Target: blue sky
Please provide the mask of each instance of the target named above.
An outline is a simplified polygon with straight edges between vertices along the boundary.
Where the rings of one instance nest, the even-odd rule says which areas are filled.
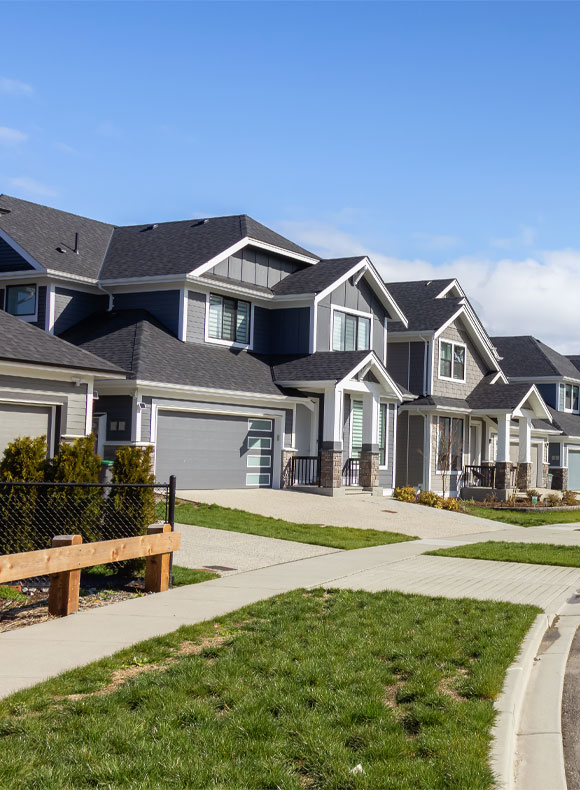
[[[245,212],[325,255],[369,252],[387,279],[410,279],[458,274],[493,333],[535,334],[565,350],[580,352],[575,333],[580,265],[579,66],[580,4],[551,2],[517,3],[246,2],[180,3],[165,2],[53,3],[3,2],[0,71],[0,191],[119,224]],[[559,308],[547,317],[545,305],[556,300]]]

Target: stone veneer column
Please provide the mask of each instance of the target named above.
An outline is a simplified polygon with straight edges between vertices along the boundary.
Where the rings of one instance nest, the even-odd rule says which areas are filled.
[[[526,491],[532,488],[532,463],[520,462],[517,466],[517,471],[516,484],[518,489]]]
[[[291,464],[293,456],[296,454],[296,450],[292,449],[283,449],[281,455],[281,471],[280,488],[287,488],[291,486]]]
[[[549,464],[546,463],[542,464],[542,487],[547,489],[548,485]]]
[[[320,455],[320,484],[321,488],[337,489],[342,487],[342,449],[322,449]]]
[[[379,452],[374,449],[368,449],[363,446],[360,456],[359,475],[359,485],[366,488],[374,488],[379,486]]]
[[[568,468],[562,467],[551,467],[550,471],[553,476],[552,483],[552,490],[568,490]]]
[[[495,481],[495,488],[499,490],[504,490],[508,488],[510,475],[511,463],[502,461],[496,461],[495,468],[496,466]]]

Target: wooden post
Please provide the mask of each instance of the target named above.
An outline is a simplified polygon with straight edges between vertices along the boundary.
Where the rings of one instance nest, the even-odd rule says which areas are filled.
[[[145,577],[145,590],[149,592],[160,592],[168,590],[169,586],[171,552],[167,553],[147,556],[146,560]],[[171,525],[167,523],[164,524],[152,525],[148,527],[148,535],[171,532]]]
[[[81,569],[50,574],[50,583],[48,608],[50,614],[57,616],[65,616],[78,611]],[[82,535],[62,535],[53,537],[52,548],[67,546],[78,545],[82,543]]]

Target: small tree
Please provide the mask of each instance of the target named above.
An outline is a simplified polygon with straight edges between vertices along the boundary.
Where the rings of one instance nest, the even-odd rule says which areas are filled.
[[[50,535],[42,529],[42,525],[38,521],[37,506],[39,489],[33,486],[27,487],[2,486],[0,483],[0,555],[37,549],[50,544]],[[8,445],[0,462],[0,482],[42,482],[45,478],[47,449],[46,435],[37,438],[19,437]]]
[[[70,487],[56,487],[48,490],[47,499],[47,510],[57,533],[80,533],[85,541],[100,540],[102,492],[100,488]],[[95,437],[91,435],[77,439],[71,444],[61,444],[59,451],[49,466],[47,476],[51,482],[68,483],[98,483],[101,459],[94,451]]]

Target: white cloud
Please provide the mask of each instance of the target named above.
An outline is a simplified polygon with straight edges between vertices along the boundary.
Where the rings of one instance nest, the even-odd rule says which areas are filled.
[[[10,128],[11,127],[0,126],[0,145],[11,146],[18,145],[28,139],[28,135],[16,129]]]
[[[454,248],[460,245],[462,240],[458,236],[450,235],[436,235],[424,233],[415,233],[414,238],[420,247],[427,250],[440,251]]]
[[[5,94],[21,95],[30,94],[33,92],[32,86],[27,83],[5,77],[0,77],[0,93]]]
[[[19,191],[29,195],[44,197],[53,197],[58,193],[52,188],[32,178],[25,176],[8,179],[9,183]]]
[[[580,293],[580,250],[569,249],[541,251],[533,256],[519,258],[466,256],[457,257],[437,266],[422,258],[408,260],[389,256],[371,249],[354,236],[328,225],[313,222],[281,222],[281,232],[324,257],[338,257],[346,255],[367,254],[387,282],[395,281],[450,278],[458,279],[490,335],[533,335],[564,353],[580,353],[580,332],[578,328]]]
[[[500,249],[511,250],[526,247],[530,247],[534,245],[536,239],[537,233],[535,229],[529,226],[523,226],[515,236],[506,238],[492,238],[490,241],[490,245]]]

